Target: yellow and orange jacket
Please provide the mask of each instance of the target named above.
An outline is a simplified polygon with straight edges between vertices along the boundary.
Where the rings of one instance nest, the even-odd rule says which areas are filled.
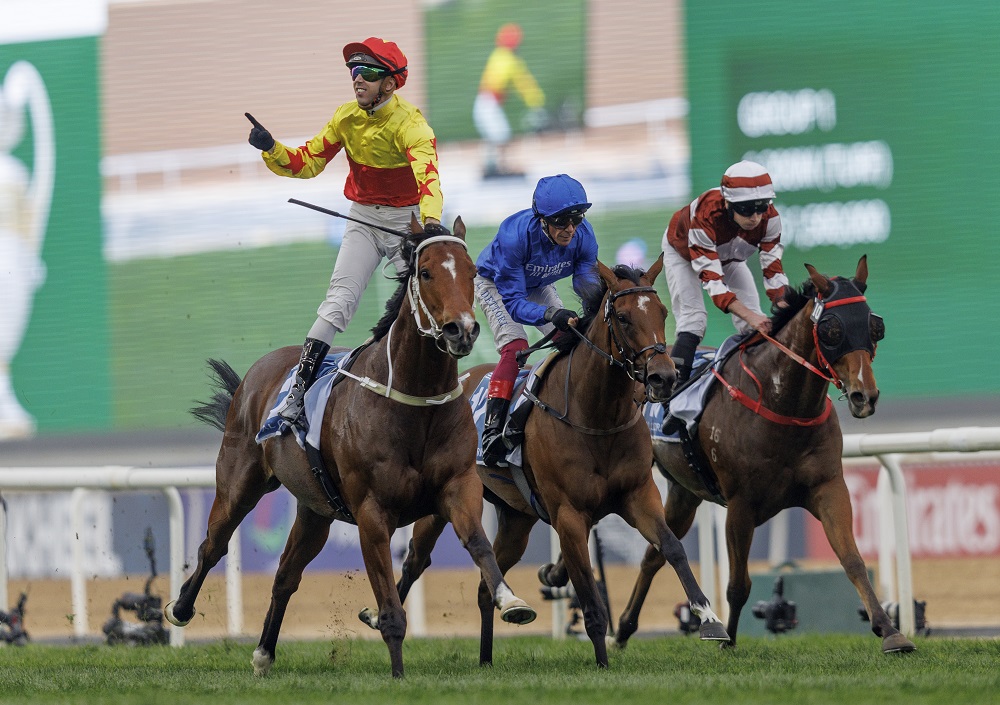
[[[443,199],[440,187],[436,141],[433,131],[417,107],[394,95],[387,104],[370,114],[353,101],[340,106],[324,129],[301,147],[290,148],[277,141],[270,151],[262,153],[265,164],[276,175],[299,178],[311,178],[319,174],[342,148],[345,152],[350,167],[343,194],[350,200],[365,205],[411,206],[419,203],[421,219],[441,218]]]
[[[490,54],[480,80],[479,91],[493,94],[499,103],[503,104],[508,86],[512,84],[528,108],[539,108],[545,104],[545,96],[523,59],[506,47],[497,47]]]

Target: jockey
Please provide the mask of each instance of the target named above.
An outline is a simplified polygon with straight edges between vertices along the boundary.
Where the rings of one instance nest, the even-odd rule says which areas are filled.
[[[248,112],[247,116],[254,126],[249,135],[249,143],[262,151],[265,165],[278,176],[311,178],[319,174],[343,148],[350,167],[343,194],[352,202],[350,217],[399,231],[409,231],[411,215],[418,215],[424,225],[439,225],[442,209],[442,193],[439,184],[435,135],[418,108],[394,94],[408,78],[407,59],[395,43],[373,37],[344,46],[343,55],[352,79],[356,100],[340,106],[323,130],[300,148],[290,148],[277,141]],[[319,305],[317,319],[307,334],[293,386],[277,413],[288,422],[306,424],[302,413],[304,396],[336,334],[344,331],[357,309],[369,279],[383,258],[388,258],[400,273],[406,266],[401,254],[402,238],[349,220],[324,301]]]
[[[490,381],[482,442],[484,464],[494,467],[502,463],[508,450],[503,440],[502,429],[508,413],[518,369],[516,353],[529,347],[524,325],[531,325],[548,334],[553,328],[566,332],[577,324],[579,314],[564,307],[554,285],[556,281],[572,276],[573,287],[577,292],[599,284],[596,269],[598,247],[595,235],[585,215],[591,204],[582,185],[568,175],[560,174],[539,179],[533,195],[532,207],[513,214],[502,222],[496,236],[477,259],[476,297],[488,320],[500,358]]]
[[[676,339],[671,352],[678,366],[677,386],[690,378],[696,349],[706,333],[707,314],[701,288],[707,291],[716,307],[732,316],[733,325],[741,332],[756,330],[763,333],[770,333],[770,319],[761,313],[759,294],[746,260],[758,250],[766,295],[775,303],[781,300],[788,282],[782,266],[781,220],[772,203],[775,193],[771,179],[765,168],[755,162],[741,161],[728,168],[722,178],[721,187],[707,191],[673,215],[663,236],[664,268],[676,325]]]

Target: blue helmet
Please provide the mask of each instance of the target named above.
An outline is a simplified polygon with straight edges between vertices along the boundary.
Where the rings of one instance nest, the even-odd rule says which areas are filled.
[[[546,218],[561,215],[569,215],[582,214],[593,205],[587,201],[587,195],[581,183],[566,174],[559,175],[544,177],[539,180],[534,191],[532,202],[532,209],[535,215]]]

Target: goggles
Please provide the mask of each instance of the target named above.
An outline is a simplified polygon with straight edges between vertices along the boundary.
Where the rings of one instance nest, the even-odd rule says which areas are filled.
[[[770,206],[770,200],[762,201],[750,201],[734,203],[730,203],[730,206],[734,212],[742,216],[747,217],[757,214],[763,214],[767,212]]]
[[[557,228],[562,229],[566,228],[571,224],[575,227],[580,225],[584,220],[586,216],[582,213],[578,214],[566,214],[544,218],[546,221]]]
[[[352,80],[356,80],[359,75],[365,82],[375,82],[384,78],[389,74],[388,70],[384,68],[364,65],[349,66]]]

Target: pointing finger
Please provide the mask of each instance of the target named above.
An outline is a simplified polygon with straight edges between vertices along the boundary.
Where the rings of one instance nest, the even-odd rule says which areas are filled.
[[[262,129],[266,129],[248,112],[246,112],[245,115],[248,120],[254,125],[252,126]]]

